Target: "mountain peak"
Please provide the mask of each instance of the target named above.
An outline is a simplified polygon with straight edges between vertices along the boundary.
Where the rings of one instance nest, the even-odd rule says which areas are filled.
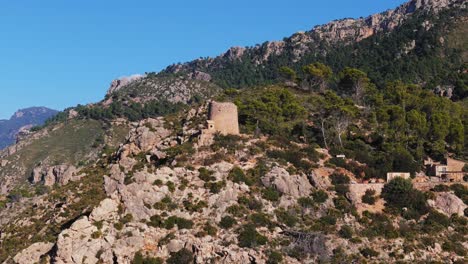
[[[0,120],[0,149],[6,147],[15,142],[16,136],[21,130],[28,129],[32,127],[37,125],[41,125],[48,119],[58,113],[58,111],[45,107],[31,107],[17,110],[9,120]]]
[[[10,120],[15,119],[23,118],[28,116],[31,117],[44,114],[51,112],[55,112],[56,113],[58,111],[45,107],[30,107],[28,108],[20,109],[15,112],[12,116]]]

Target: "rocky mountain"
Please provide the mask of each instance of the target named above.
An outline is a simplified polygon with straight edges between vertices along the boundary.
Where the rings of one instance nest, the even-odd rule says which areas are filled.
[[[426,84],[431,88],[440,85],[454,84],[453,75],[464,68],[463,64],[466,60],[466,22],[467,18],[466,1],[460,0],[412,0],[393,10],[390,10],[364,18],[339,20],[323,25],[317,26],[306,32],[299,32],[281,41],[267,42],[251,47],[234,47],[219,56],[212,58],[204,58],[185,63],[170,65],[163,73],[189,73],[195,71],[200,71],[211,75],[215,83],[223,87],[242,87],[270,83],[281,78],[278,69],[282,66],[289,66],[301,73],[301,67],[310,63],[319,61],[331,66],[334,71],[341,71],[345,66],[358,68],[367,72],[376,83],[383,84],[389,80],[399,79]],[[464,89],[460,93],[466,93]]]
[[[396,9],[366,18],[340,20],[285,39],[248,48],[232,48],[222,56],[171,66],[162,72],[126,77],[113,81],[102,102],[69,108],[51,118],[45,125],[25,135],[16,143],[0,151],[0,264],[59,263],[187,264],[196,263],[466,263],[468,252],[468,164],[468,100],[463,95],[466,70],[454,71],[466,50],[466,7],[465,1],[447,0],[413,0]],[[453,77],[454,83],[435,83],[434,75]],[[279,75],[279,68],[286,69],[289,79]],[[431,82],[441,89],[436,93],[429,90]],[[456,161],[456,170],[448,162],[448,157]],[[451,100],[447,98],[448,88],[453,86]]]
[[[26,131],[34,126],[41,125],[48,119],[59,112],[45,107],[32,107],[30,108],[22,109],[17,111],[9,120],[0,120],[0,150],[14,143],[18,134],[18,133]]]

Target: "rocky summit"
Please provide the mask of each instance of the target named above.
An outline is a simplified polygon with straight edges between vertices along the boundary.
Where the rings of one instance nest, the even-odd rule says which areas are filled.
[[[0,151],[0,264],[56,263],[61,264],[131,264],[254,263],[258,264],[303,263],[468,263],[468,105],[466,57],[466,2],[457,0],[412,0],[395,9],[364,18],[338,20],[278,41],[250,47],[233,47],[220,56],[170,66],[161,72],[125,77],[113,81],[101,102],[68,108],[44,122],[42,118],[50,112],[42,108],[18,111],[9,121],[0,121],[0,128],[9,122],[22,126],[44,124],[20,133],[14,143]]]
[[[28,133],[29,129],[35,126],[41,125],[49,118],[53,116],[58,113],[58,111],[50,109],[43,107],[32,107],[16,111],[13,115],[9,120],[0,120],[0,150],[14,143],[18,135]]]

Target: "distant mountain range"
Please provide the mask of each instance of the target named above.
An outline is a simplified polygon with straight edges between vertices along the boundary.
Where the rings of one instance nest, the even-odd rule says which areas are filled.
[[[14,143],[16,136],[21,130],[28,129],[32,127],[37,125],[41,125],[49,118],[57,114],[58,111],[44,107],[33,107],[29,108],[23,109],[17,111],[9,120],[0,120],[0,150]]]

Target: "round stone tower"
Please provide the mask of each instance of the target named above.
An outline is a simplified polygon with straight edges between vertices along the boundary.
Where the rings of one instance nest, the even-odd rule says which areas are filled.
[[[209,119],[213,121],[214,123],[215,130],[219,132],[224,135],[232,134],[237,135],[239,134],[238,113],[237,107],[235,104],[228,102],[221,103],[213,101],[210,104]]]

